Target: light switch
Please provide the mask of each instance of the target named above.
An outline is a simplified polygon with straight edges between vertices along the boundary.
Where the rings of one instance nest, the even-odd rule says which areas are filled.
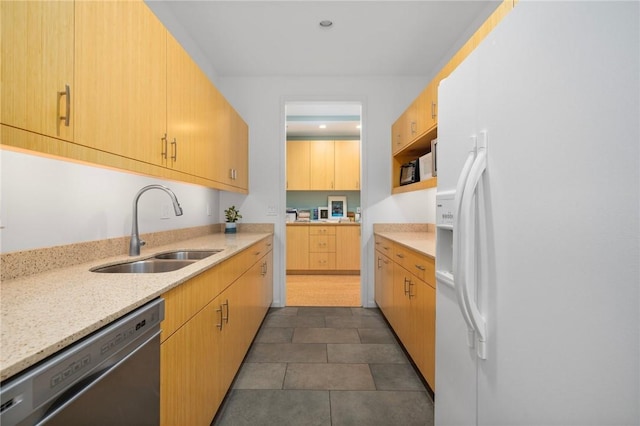
[[[277,206],[273,205],[268,205],[267,210],[267,216],[277,216]]]

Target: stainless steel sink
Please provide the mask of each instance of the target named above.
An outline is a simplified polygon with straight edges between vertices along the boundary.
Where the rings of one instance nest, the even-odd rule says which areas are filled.
[[[93,272],[104,273],[158,273],[174,271],[180,269],[196,262],[196,260],[160,259],[149,259],[145,260],[142,260],[95,268],[90,270]]]
[[[158,254],[153,257],[156,259],[169,259],[192,260],[200,260],[213,255],[222,251],[222,249],[216,249],[212,250],[183,250],[165,253]]]

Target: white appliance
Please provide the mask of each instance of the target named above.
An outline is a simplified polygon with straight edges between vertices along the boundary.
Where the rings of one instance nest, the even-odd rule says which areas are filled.
[[[640,2],[521,2],[439,87],[437,226],[437,259],[435,425],[640,425],[640,173],[640,52]]]

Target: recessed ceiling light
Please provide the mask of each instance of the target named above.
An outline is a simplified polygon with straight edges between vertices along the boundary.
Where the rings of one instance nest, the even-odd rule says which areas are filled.
[[[326,28],[331,27],[333,24],[333,22],[329,20],[321,20],[319,24],[321,27]]]
[[[361,125],[356,125],[357,130],[358,129],[361,129]]]
[[[320,125],[319,126],[320,129],[325,129],[327,127],[326,124],[322,124]]]

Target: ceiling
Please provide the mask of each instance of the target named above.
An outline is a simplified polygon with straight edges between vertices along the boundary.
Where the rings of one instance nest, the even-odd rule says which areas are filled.
[[[285,76],[293,77],[316,76],[430,76],[447,58],[499,4],[499,0],[388,1],[296,0],[283,1],[207,0],[146,0],[150,7],[162,16],[169,15],[193,41],[219,76]],[[354,126],[359,125],[360,105],[315,104],[299,105],[287,104],[288,137],[320,137],[328,135],[358,136],[361,131]],[[324,28],[318,24],[323,20],[332,20],[332,27]],[[322,123],[327,124],[327,130],[317,127]]]

